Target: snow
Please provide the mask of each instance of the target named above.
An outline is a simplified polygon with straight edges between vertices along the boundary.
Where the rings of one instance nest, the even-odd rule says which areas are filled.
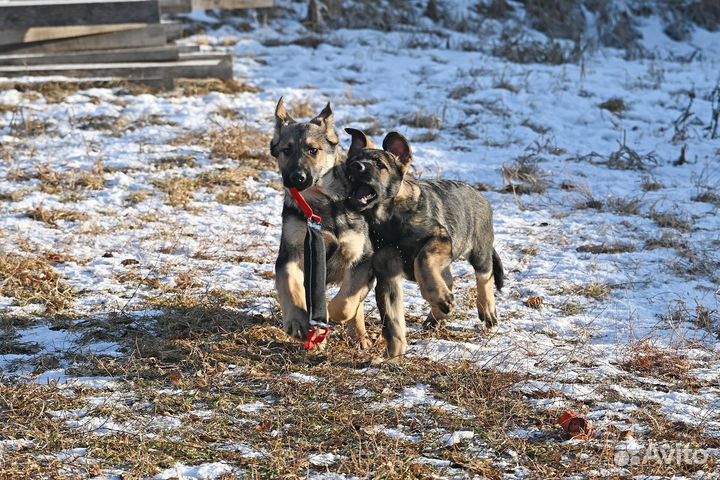
[[[308,460],[311,465],[323,467],[328,467],[348,457],[340,456],[330,453],[323,454],[316,454],[308,456]]]
[[[154,476],[154,480],[168,480],[172,479],[185,480],[197,479],[198,480],[211,480],[237,472],[232,466],[224,462],[212,462],[194,466],[190,466],[178,463],[171,467]]]
[[[470,431],[455,431],[454,433],[448,434],[443,435],[442,440],[446,447],[451,447],[456,445],[474,439],[474,432]]]
[[[386,427],[385,425],[373,425],[373,426],[364,428],[363,431],[369,434],[374,434],[381,433],[391,438],[409,442],[416,443],[420,441],[421,437],[418,435],[410,435],[405,433],[399,429]]]

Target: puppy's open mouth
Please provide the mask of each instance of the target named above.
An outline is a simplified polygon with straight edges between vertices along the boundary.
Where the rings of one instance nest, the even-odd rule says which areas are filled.
[[[351,196],[355,201],[362,205],[367,205],[371,201],[377,196],[374,190],[369,186],[365,184],[360,184],[362,185],[357,186]]]

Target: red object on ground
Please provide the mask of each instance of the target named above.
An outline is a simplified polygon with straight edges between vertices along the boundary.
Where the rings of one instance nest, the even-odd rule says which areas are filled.
[[[593,430],[592,423],[588,420],[580,416],[574,411],[570,410],[563,414],[558,421],[558,423],[563,429],[567,433],[574,439],[583,440],[589,440],[592,436]]]
[[[330,328],[325,328],[315,327],[309,331],[307,340],[304,345],[304,348],[309,351],[313,350],[317,346],[323,342],[330,333]]]

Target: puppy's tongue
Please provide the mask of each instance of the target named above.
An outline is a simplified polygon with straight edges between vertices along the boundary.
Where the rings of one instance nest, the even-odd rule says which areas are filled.
[[[354,198],[360,202],[360,203],[367,204],[375,195],[372,189],[367,185],[361,185],[354,191]]]

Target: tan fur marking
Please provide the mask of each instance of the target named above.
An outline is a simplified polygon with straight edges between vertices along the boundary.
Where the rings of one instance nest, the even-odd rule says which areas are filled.
[[[354,265],[362,256],[364,250],[366,238],[363,234],[353,231],[348,231],[340,236],[338,240],[338,244],[340,252],[348,265]]]
[[[494,278],[492,272],[489,272],[485,274],[476,274],[477,290],[477,306],[479,318],[485,322],[488,327],[494,326],[497,322],[495,301],[494,292]]]

